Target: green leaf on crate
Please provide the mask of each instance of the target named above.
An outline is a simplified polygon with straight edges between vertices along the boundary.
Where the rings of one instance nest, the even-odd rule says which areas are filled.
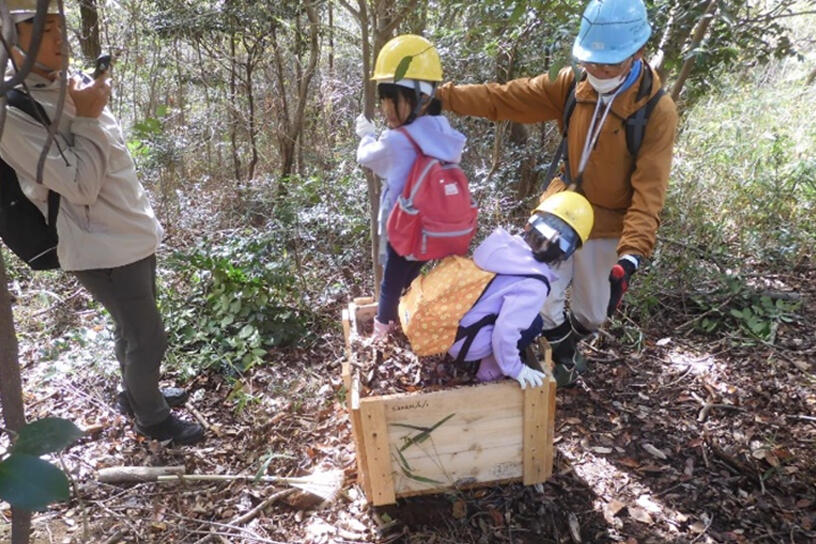
[[[401,450],[397,450],[397,454],[399,458],[399,463],[402,470],[406,473],[412,471],[412,469],[406,458],[404,456]]]
[[[36,457],[61,450],[69,446],[84,434],[77,426],[70,421],[60,418],[44,418],[31,422],[20,429],[18,437],[10,451],[19,454],[27,454]]]
[[[394,73],[394,81],[398,81],[403,79],[409,67],[413,57],[411,56],[405,56],[399,63]]]
[[[404,444],[399,451],[403,451],[412,445],[421,443],[430,437],[430,433],[436,429],[455,415],[455,413],[452,413],[447,416],[429,428],[426,429],[412,437],[403,437]]]
[[[403,470],[404,475],[411,479],[419,482],[431,484],[436,485],[443,485],[443,482],[429,478],[417,475]]]
[[[54,502],[67,500],[69,496],[68,480],[64,474],[55,466],[35,456],[23,454],[14,453],[0,463],[0,499],[4,500],[16,507],[26,510],[39,510]]]

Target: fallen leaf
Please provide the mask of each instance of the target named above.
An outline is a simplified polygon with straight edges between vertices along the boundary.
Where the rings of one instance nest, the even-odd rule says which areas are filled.
[[[452,506],[452,516],[456,519],[461,519],[465,517],[467,509],[465,502],[462,500],[456,500]]]
[[[610,524],[614,524],[614,518],[625,506],[625,504],[615,499],[611,499],[604,507],[603,514],[606,521]]]
[[[599,447],[595,447],[591,448],[592,451],[596,453],[603,454],[608,454],[612,452],[612,448],[597,446]]]
[[[576,514],[570,513],[568,516],[568,522],[571,535],[572,538],[575,543],[581,543],[582,541],[580,533],[580,526]]]
[[[777,467],[780,465],[780,461],[778,457],[771,451],[770,450],[765,452],[765,454],[764,459],[773,467]]]
[[[656,513],[661,511],[661,507],[656,503],[652,500],[651,496],[645,494],[640,496],[636,500],[636,504],[651,513]]]
[[[671,342],[671,338],[670,337],[666,337],[658,340],[656,343],[657,346],[664,346],[670,343]]]
[[[653,456],[662,460],[666,460],[667,458],[666,454],[662,451],[654,446],[648,443],[643,443],[643,449]]]
[[[641,508],[629,506],[628,509],[629,515],[634,519],[642,523],[648,524],[650,525],[654,523],[649,513],[645,510]]]
[[[632,458],[628,457],[624,457],[617,460],[620,464],[630,468],[637,468],[640,466],[640,462]]]
[[[690,525],[690,528],[693,532],[698,533],[702,533],[704,532],[706,528],[706,524],[700,521],[696,521]]]

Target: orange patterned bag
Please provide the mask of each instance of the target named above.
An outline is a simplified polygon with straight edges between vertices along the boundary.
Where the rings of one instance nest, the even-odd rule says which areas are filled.
[[[402,328],[416,354],[422,356],[439,354],[448,350],[454,343],[460,321],[465,314],[477,301],[495,274],[481,269],[470,259],[459,256],[451,256],[444,259],[426,275],[420,276],[413,281],[407,293],[399,301],[399,317]]]

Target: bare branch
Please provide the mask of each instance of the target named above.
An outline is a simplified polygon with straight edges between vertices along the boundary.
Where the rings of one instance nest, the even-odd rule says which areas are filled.
[[[389,35],[402,21],[407,16],[409,12],[416,8],[418,0],[411,0],[407,6],[396,16],[391,21],[382,31],[385,35]]]
[[[341,5],[347,10],[357,19],[358,23],[362,24],[362,21],[360,11],[356,9],[352,6],[345,0],[338,0]]]

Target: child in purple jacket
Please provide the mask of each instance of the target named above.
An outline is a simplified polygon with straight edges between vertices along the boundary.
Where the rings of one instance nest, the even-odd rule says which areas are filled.
[[[461,318],[458,339],[449,350],[449,355],[464,361],[480,361],[477,377],[480,381],[491,381],[506,376],[517,380],[522,387],[542,385],[545,374],[524,364],[521,354],[542,331],[543,323],[539,311],[550,290],[550,282],[557,278],[551,267],[572,255],[587,238],[592,228],[594,215],[591,206],[583,196],[574,192],[568,191],[553,195],[539,205],[530,219],[523,235],[512,235],[501,228],[494,230],[475,250],[473,260],[478,267],[497,274],[470,310]],[[460,355],[464,347],[467,353]]]

